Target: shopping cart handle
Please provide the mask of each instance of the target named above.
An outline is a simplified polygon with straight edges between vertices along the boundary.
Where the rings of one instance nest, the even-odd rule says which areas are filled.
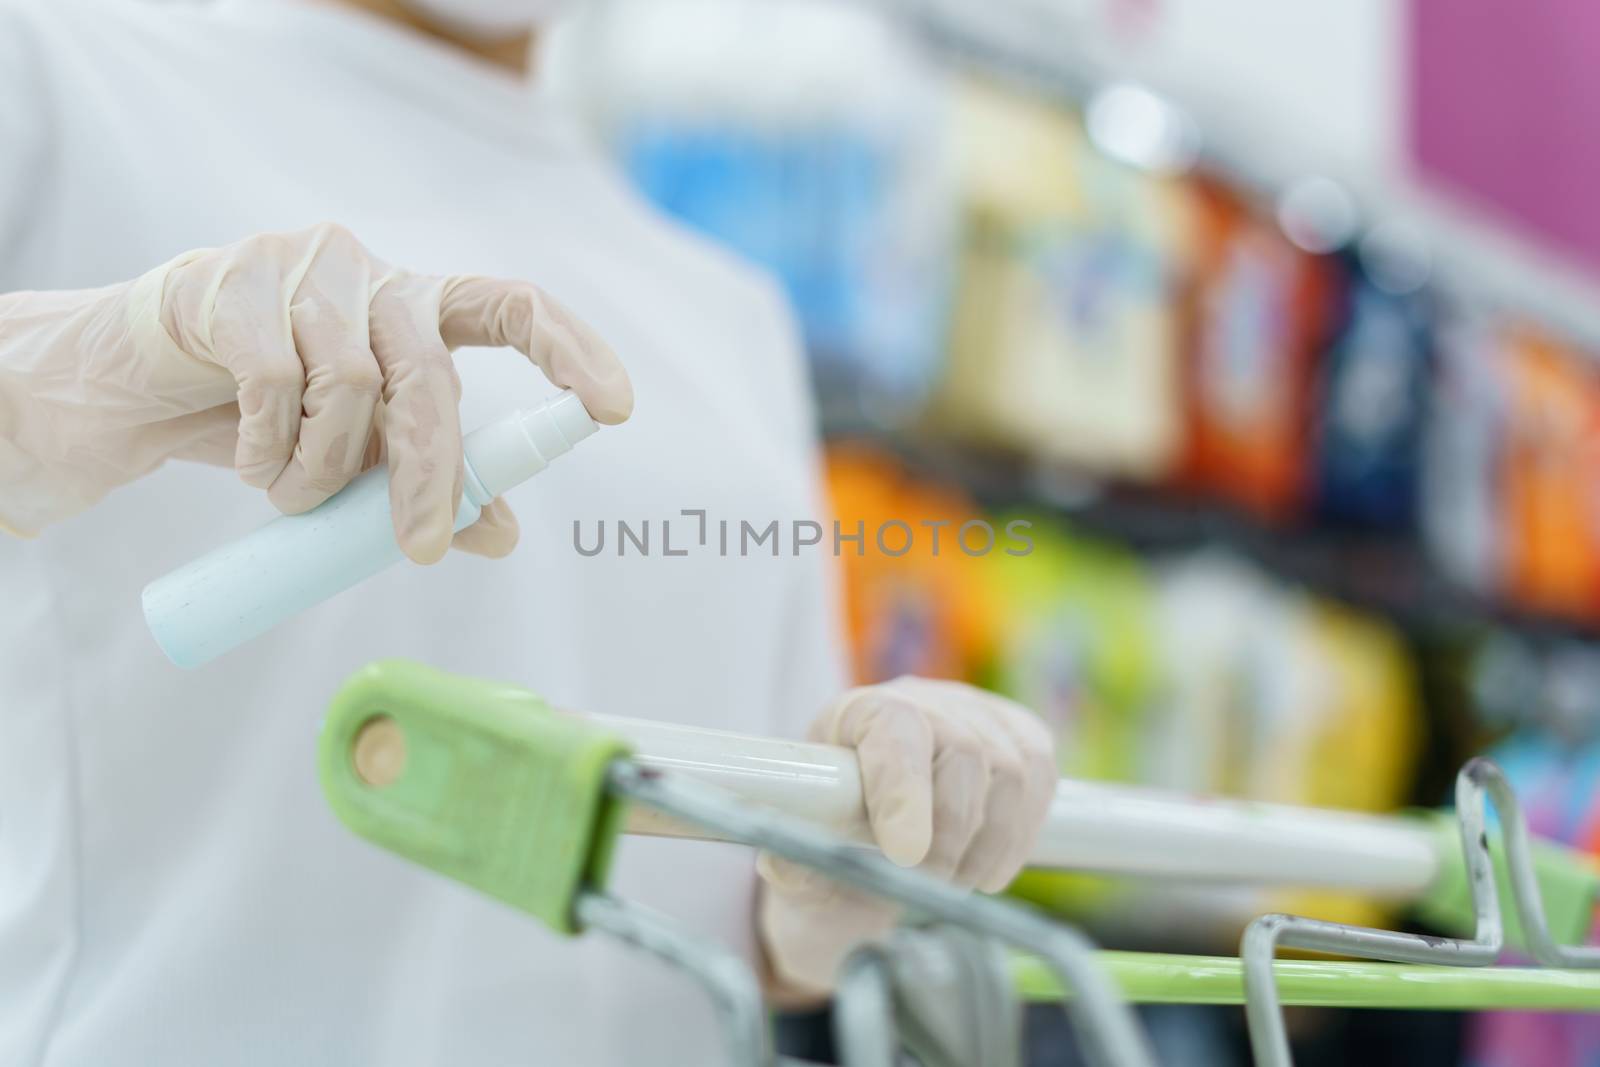
[[[1108,783],[1062,780],[1028,866],[1037,870],[1066,870],[1201,882],[1338,889],[1414,906],[1425,919],[1451,934],[1471,931],[1473,916],[1455,822],[1451,815],[1429,812],[1385,816],[1195,795]],[[871,840],[855,754],[841,747],[762,738],[665,723],[597,716],[592,719],[632,743],[635,762],[713,784],[748,801],[822,826],[839,836],[869,847]],[[1591,856],[1541,840],[1534,847],[1535,866],[1551,932],[1560,943],[1577,944],[1587,936],[1600,895],[1600,872]],[[657,835],[704,836],[647,810],[630,812],[627,832]],[[1520,944],[1520,925],[1507,910],[1507,941]],[[1490,848],[1504,883],[1504,869],[1498,846]],[[1511,900],[1503,883],[1501,900]]]
[[[1029,860],[1030,867],[1246,884],[1286,884],[1358,890],[1394,899],[1415,899],[1439,879],[1440,841],[1430,827],[1408,819],[1232,800],[1106,783],[1063,779],[1059,784],[1048,821]],[[855,754],[841,747],[757,737],[659,722],[597,716],[592,720],[631,742],[637,762],[708,782],[752,802],[815,823],[848,840],[871,843]],[[628,832],[682,837],[700,835],[643,811],[630,814]]]
[[[607,792],[604,775],[612,762],[629,754],[625,742],[583,718],[557,712],[526,689],[451,675],[407,660],[386,660],[369,665],[351,677],[332,700],[321,727],[318,773],[330,805],[346,826],[375,843],[532,914],[560,933],[577,932],[573,905],[583,888],[602,889],[624,807]]]
[[[651,721],[558,713],[526,689],[445,674],[418,664],[393,660],[370,665],[352,678],[335,698],[323,730],[322,776],[335,811],[361,835],[537,914],[560,929],[571,929],[571,895],[585,878],[601,881],[614,837],[622,823],[619,805],[607,799],[602,779],[607,763],[626,754],[639,764],[717,786],[751,804],[812,822],[849,841],[871,846],[856,756],[847,749]],[[1381,816],[1189,795],[1113,784],[1063,780],[1029,866],[1157,878],[1350,890],[1397,902],[1414,902],[1445,925],[1470,920],[1459,844],[1428,817]],[[1600,883],[1593,862],[1568,850],[1541,843],[1538,867],[1555,937],[1569,943],[1586,935]],[[629,833],[699,837],[706,835],[638,806],[626,818]],[[399,780],[384,784],[386,754],[399,734],[406,768]]]

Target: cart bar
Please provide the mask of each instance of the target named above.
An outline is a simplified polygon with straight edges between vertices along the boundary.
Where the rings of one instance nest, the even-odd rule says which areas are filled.
[[[1502,1010],[1600,1012],[1600,971],[1513,967],[1472,968],[1394,963],[1280,960],[1273,964],[1282,1003],[1287,1006],[1469,1011]],[[1136,1003],[1168,1003],[1234,1005],[1245,1003],[1242,964],[1238,958],[1103,951],[1097,954],[1103,968],[1127,999]],[[1017,957],[1012,964],[1019,990],[1030,1000],[1054,1001],[1064,992],[1046,965],[1030,957]]]
[[[1420,820],[1195,796],[1113,784],[1064,780],[1059,787],[1048,822],[1029,864],[1034,867],[1242,884],[1265,884],[1346,889],[1397,901],[1418,900],[1439,880],[1448,841]],[[848,749],[630,719],[594,716],[596,723],[622,736],[633,746],[637,762],[714,785],[767,808],[807,820],[857,844],[870,844],[856,758]],[[659,814],[635,807],[626,828],[636,834],[706,838],[706,831],[679,826]]]
[[[854,847],[822,829],[756,804],[742,803],[733,795],[680,774],[666,774],[631,759],[614,762],[607,775],[610,791],[629,802],[670,814],[681,822],[709,828],[716,838],[764,850],[813,868],[844,885],[898,901],[910,914],[959,926],[1043,960],[1074,995],[1065,1002],[1086,1061],[1096,1067],[1154,1067],[1154,1058],[1142,1029],[1096,965],[1093,947],[1077,930],[1054,922],[1026,905],[960,889],[919,872],[898,867],[880,855]]]

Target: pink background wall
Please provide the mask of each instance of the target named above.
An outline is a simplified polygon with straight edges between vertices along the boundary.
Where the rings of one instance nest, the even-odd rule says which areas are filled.
[[[1600,268],[1600,4],[1592,0],[1535,0],[1526,4],[1503,0],[1411,0],[1409,35],[1410,137],[1413,161],[1426,179],[1514,221],[1558,248]]]

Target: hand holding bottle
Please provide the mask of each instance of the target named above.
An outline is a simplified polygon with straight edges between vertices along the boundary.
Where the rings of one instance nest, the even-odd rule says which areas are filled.
[[[600,423],[620,423],[632,412],[632,385],[614,353],[591,329],[532,284],[473,276],[433,277],[389,267],[338,226],[323,225],[305,231],[254,236],[224,248],[188,252],[131,282],[89,291],[13,293],[0,298],[0,523],[26,535],[86,508],[112,489],[179,457],[235,466],[245,483],[264,489],[279,510],[292,514],[314,508],[375,462],[387,462],[394,535],[406,555],[419,562],[436,562],[448,549],[464,483],[458,382],[450,350],[465,345],[515,346],[555,384],[571,389]],[[498,499],[456,537],[462,548],[501,556],[516,542],[516,522]]]

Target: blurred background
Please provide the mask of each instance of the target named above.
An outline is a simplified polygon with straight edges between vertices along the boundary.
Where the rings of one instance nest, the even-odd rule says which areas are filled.
[[[1596,851],[1600,840],[1600,312],[1593,272],[1600,269],[1600,146],[1585,127],[1600,76],[1590,51],[1600,10],[1579,0],[1515,6],[1480,0],[1361,0],[1315,5],[1253,0],[1097,0],[835,3],[806,0],[596,0],[558,36],[545,71],[551,91],[573,99],[631,180],[668,215],[771,270],[787,287],[807,342],[835,514],[843,521],[1031,520],[1034,554],[844,553],[845,608],[856,676],[865,683],[909,672],[977,681],[1039,709],[1058,734],[1063,774],[1294,803],[1380,811],[1445,803],[1455,770],[1471,753],[1492,752],[1516,781],[1536,832]],[[1234,954],[1244,922],[1269,909],[1377,925],[1417,921],[1362,898],[1027,875],[1013,891],[1077,918],[1107,946]],[[1323,1011],[1294,1016],[1299,1063],[1600,1064],[1600,1030],[1588,1019]],[[1152,1009],[1163,1062],[1202,1065],[1246,1062],[1236,1009]]]

